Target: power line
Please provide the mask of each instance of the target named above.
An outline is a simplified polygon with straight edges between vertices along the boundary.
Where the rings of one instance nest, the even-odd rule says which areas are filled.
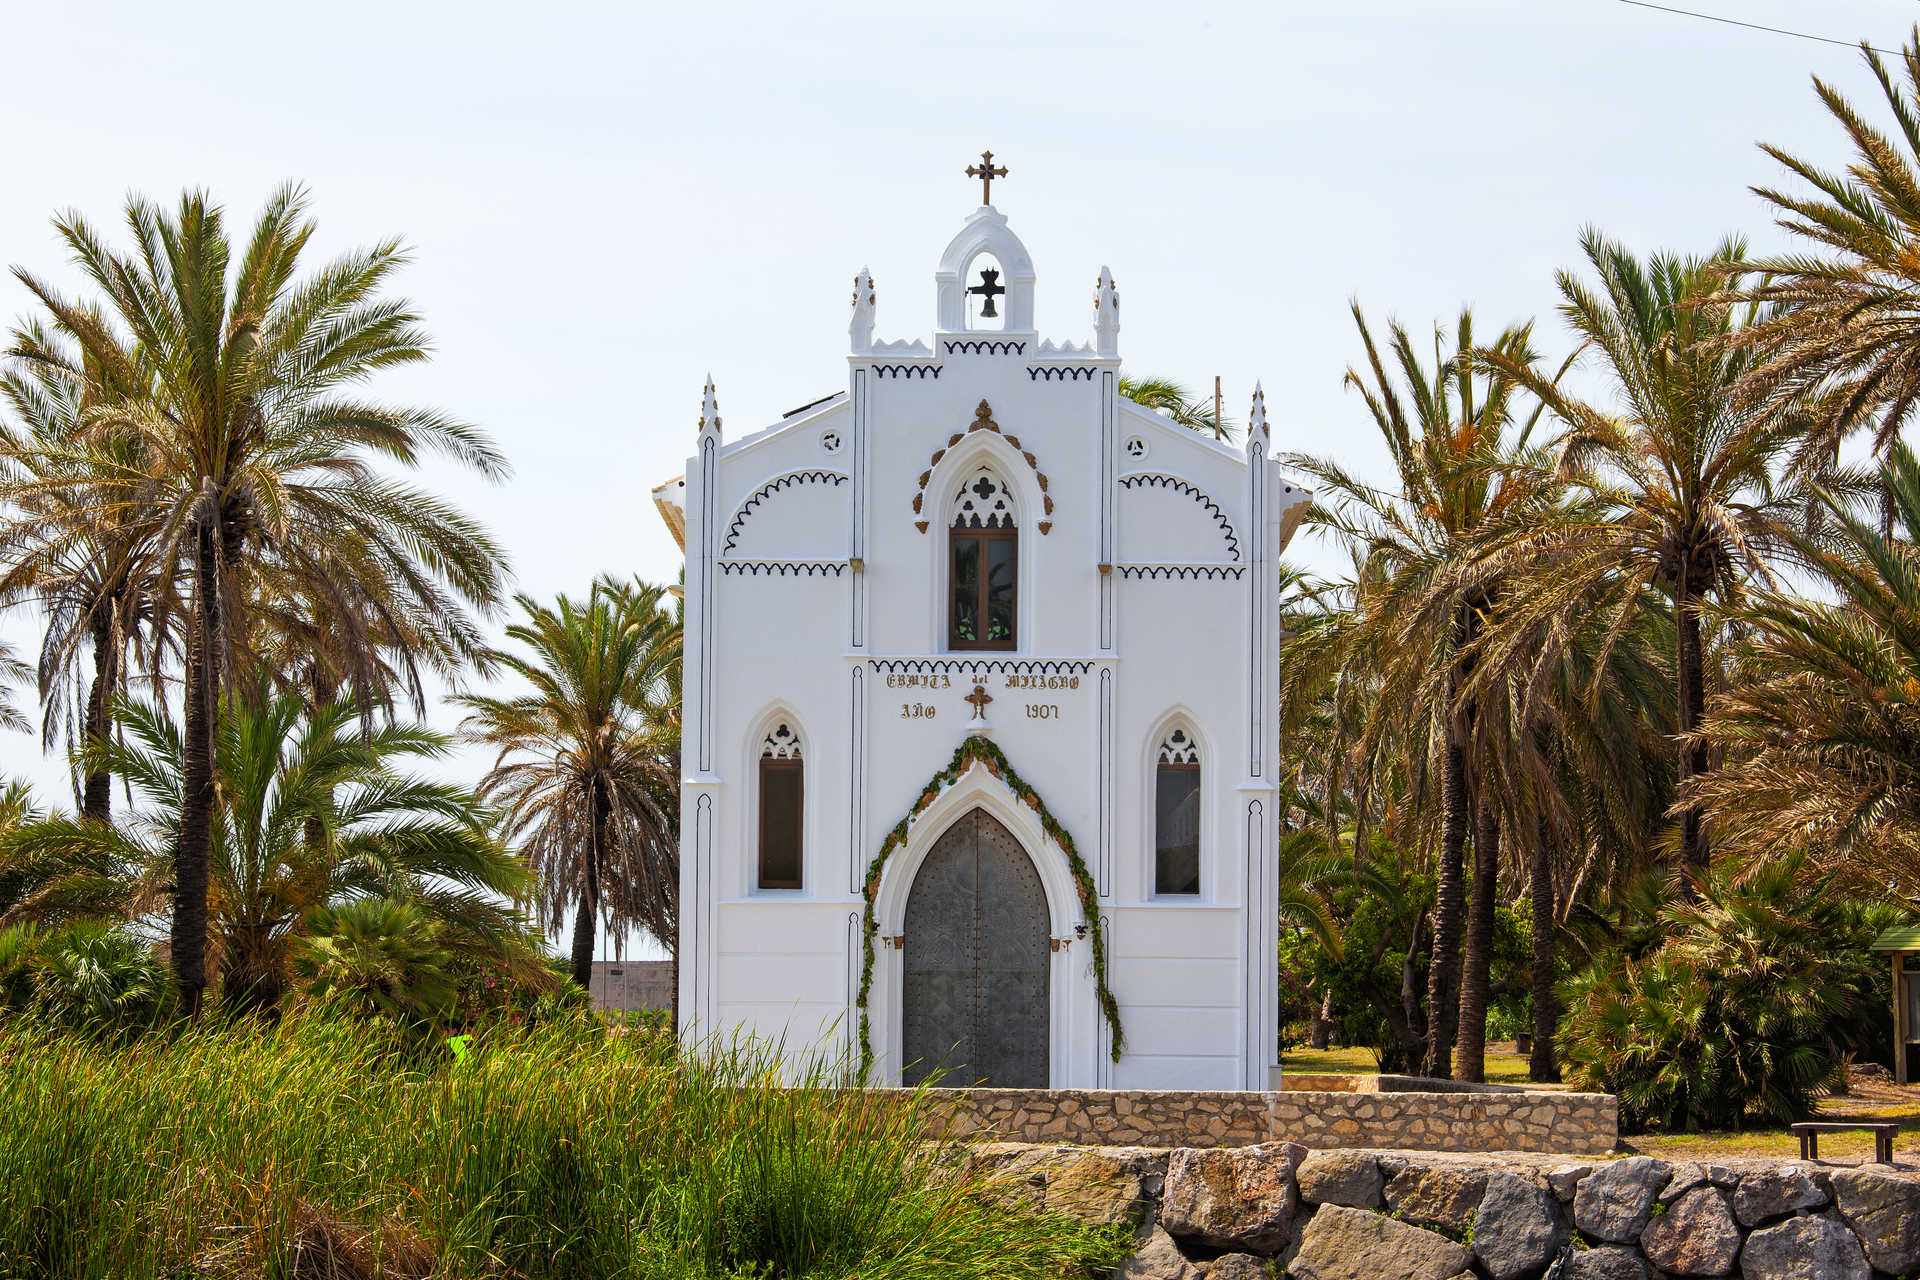
[[[1647,2],[1647,0],[1618,0],[1623,4],[1785,36],[1851,48],[1861,48],[1860,43],[1801,32]],[[1891,51],[1867,45],[1871,51],[1890,57],[1902,56]]]

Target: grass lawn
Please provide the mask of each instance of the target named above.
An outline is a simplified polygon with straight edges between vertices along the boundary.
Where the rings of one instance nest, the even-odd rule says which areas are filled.
[[[1799,1142],[1785,1127],[1729,1132],[1646,1134],[1623,1137],[1616,1155],[1644,1154],[1669,1159],[1701,1159],[1735,1157],[1798,1158]],[[1886,1082],[1856,1080],[1854,1093],[1823,1099],[1821,1120],[1867,1119],[1904,1121],[1905,1129],[1896,1147],[1896,1159],[1902,1163],[1920,1163],[1920,1086],[1898,1087]],[[1294,1073],[1368,1075],[1378,1071],[1372,1053],[1361,1046],[1321,1050],[1298,1048],[1283,1056],[1283,1069]],[[1489,1047],[1486,1057],[1486,1076],[1488,1083],[1528,1085],[1528,1058],[1512,1051],[1511,1042]],[[1871,1158],[1874,1152],[1873,1136],[1867,1132],[1821,1135],[1820,1159],[1849,1161]],[[1532,1087],[1564,1090],[1571,1086],[1547,1084]]]
[[[1320,1050],[1297,1048],[1283,1056],[1283,1071],[1306,1074],[1376,1074],[1378,1069],[1372,1052],[1364,1047],[1345,1047]],[[1512,1041],[1489,1044],[1485,1057],[1485,1076],[1488,1083],[1528,1085],[1528,1057],[1512,1051]],[[1549,1089],[1566,1089],[1565,1085],[1548,1084],[1531,1087]]]

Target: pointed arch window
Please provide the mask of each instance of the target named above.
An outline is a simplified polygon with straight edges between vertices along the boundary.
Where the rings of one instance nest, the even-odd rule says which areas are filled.
[[[955,494],[949,537],[949,648],[956,650],[1011,650],[1017,646],[1018,524],[1011,491],[989,467],[981,466],[968,475]]]
[[[1155,790],[1155,894],[1160,895],[1197,895],[1200,891],[1201,762],[1198,747],[1191,734],[1184,728],[1173,728],[1162,741],[1157,752]]]
[[[802,885],[803,857],[804,771],[801,737],[784,721],[765,736],[759,761],[759,804],[758,887],[762,889],[800,889]]]

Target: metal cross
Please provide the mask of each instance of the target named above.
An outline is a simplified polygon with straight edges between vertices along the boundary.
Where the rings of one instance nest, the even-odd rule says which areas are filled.
[[[995,166],[992,162],[993,153],[989,150],[982,153],[982,164],[971,166],[965,171],[967,176],[980,178],[983,182],[983,205],[991,205],[991,183],[994,178],[1007,176],[1009,171],[1005,166]]]
[[[998,284],[999,271],[992,268],[983,268],[981,272],[981,284],[971,287],[967,290],[967,294],[983,296],[984,304],[980,314],[984,318],[996,318],[998,313],[995,307],[995,297],[1006,293],[1004,287]]]
[[[976,684],[971,692],[963,700],[974,707],[973,720],[985,721],[986,706],[994,699],[986,691],[983,684]]]

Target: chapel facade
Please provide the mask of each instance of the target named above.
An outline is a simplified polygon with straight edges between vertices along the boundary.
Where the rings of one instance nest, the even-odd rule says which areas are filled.
[[[879,1081],[913,1083],[940,1068],[947,1084],[1069,1088],[1265,1088],[1276,1053],[1277,657],[1281,553],[1308,499],[1278,474],[1259,391],[1240,447],[1184,428],[1119,396],[1119,292],[1103,267],[1095,289],[1090,342],[1043,340],[1035,324],[1033,260],[1002,214],[988,203],[973,212],[939,258],[932,341],[876,339],[877,289],[868,271],[855,278],[846,389],[748,435],[726,438],[710,380],[684,479],[655,492],[686,548],[679,1009],[691,1040],[748,1034],[871,1069]]]

